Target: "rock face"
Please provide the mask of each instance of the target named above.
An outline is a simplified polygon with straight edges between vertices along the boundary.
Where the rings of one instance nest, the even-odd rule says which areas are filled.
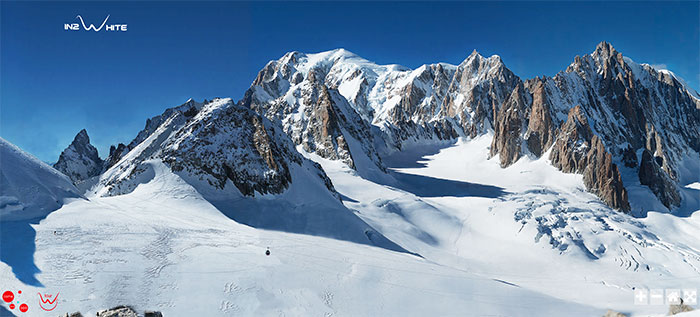
[[[602,141],[596,134],[591,140],[591,146],[582,165],[586,166],[583,175],[583,180],[588,190],[596,194],[607,204],[612,207],[626,212],[631,211],[626,189],[623,184],[617,165],[612,162],[612,155],[606,151]]]
[[[546,150],[550,148],[554,141],[555,137],[555,129],[550,110],[550,103],[545,91],[543,82],[536,78],[536,79],[526,82],[527,90],[532,93],[532,105],[528,121],[527,131],[523,137],[527,143],[527,147],[531,153],[539,158]]]
[[[589,191],[597,194],[605,203],[614,208],[624,211],[630,210],[626,189],[623,185],[617,165],[612,162],[612,155],[605,148],[600,138],[592,132],[587,119],[579,105],[570,111],[566,122],[562,127],[553,147],[550,157],[552,165],[567,173],[579,173],[584,175],[584,183]]]
[[[522,153],[521,144],[523,137],[521,134],[523,130],[527,125],[527,119],[530,110],[527,106],[530,102],[530,97],[525,90],[524,85],[520,84],[513,91],[510,96],[497,113],[495,125],[495,131],[490,151],[491,156],[499,155],[501,166],[506,167],[510,165],[519,159]]]
[[[591,148],[590,143],[593,137],[593,133],[590,127],[587,119],[583,112],[581,106],[570,109],[566,122],[561,127],[559,135],[554,144],[550,157],[552,165],[567,173],[582,173],[585,169],[584,161],[588,152]]]
[[[53,167],[66,175],[76,184],[77,184],[87,179],[98,175],[102,172],[103,166],[103,162],[100,158],[97,150],[94,146],[90,144],[90,140],[86,130],[84,129],[77,134],[72,142],[61,154],[58,160]]]
[[[649,150],[645,149],[642,152],[641,163],[640,163],[638,176],[641,184],[649,187],[653,192],[668,209],[680,205],[681,198],[676,186],[661,168]]]

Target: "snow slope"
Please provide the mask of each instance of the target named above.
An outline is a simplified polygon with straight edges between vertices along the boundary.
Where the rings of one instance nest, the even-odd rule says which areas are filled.
[[[430,261],[539,292],[563,300],[645,316],[666,313],[667,307],[634,305],[633,290],[637,288],[696,288],[700,278],[700,242],[695,238],[700,230],[700,204],[690,205],[689,217],[677,217],[666,213],[650,212],[648,218],[638,219],[612,210],[586,191],[580,175],[560,173],[544,159],[522,159],[507,169],[501,168],[497,158],[483,160],[490,142],[490,136],[486,135],[470,141],[461,140],[450,146],[412,148],[385,159],[399,184],[378,184],[361,178],[340,163],[308,155],[322,164],[349,208],[356,209],[364,220],[393,241]],[[697,189],[685,188],[686,195],[697,195]]]
[[[0,137],[0,221],[22,220],[45,216],[50,212],[57,209],[69,198],[77,198],[82,196],[66,176]]]
[[[696,287],[700,273],[700,244],[694,237],[700,228],[697,212],[686,218],[652,212],[647,219],[635,219],[607,208],[583,188],[580,175],[560,173],[544,160],[522,160],[503,170],[496,159],[484,161],[480,158],[488,149],[489,135],[469,142],[461,141],[445,147],[413,148],[386,159],[397,182],[391,186],[367,181],[341,162],[305,154],[322,164],[348,207],[386,237],[418,255],[312,235],[260,229],[237,223],[211,204],[191,183],[157,160],[147,161],[153,175],[124,195],[77,200],[64,206],[36,225],[36,251],[33,257],[39,286],[18,281],[8,265],[0,264],[0,277],[10,289],[20,289],[27,294],[60,292],[58,313],[80,311],[85,315],[120,304],[129,304],[140,310],[160,310],[167,316],[294,315],[485,316],[601,316],[608,308],[638,316],[662,316],[668,307],[634,305],[632,288]],[[449,166],[463,166],[466,172],[457,172]],[[45,316],[33,309],[29,316]],[[271,256],[263,254],[269,247]]]
[[[516,315],[556,315],[569,314],[588,316],[599,313],[597,308],[558,299],[408,254],[365,245],[313,236],[255,229],[239,224],[224,216],[188,184],[162,164],[155,164],[153,180],[139,186],[129,194],[112,197],[94,197],[90,202],[78,201],[65,206],[45,219],[37,228],[37,251],[34,260],[42,272],[37,277],[46,287],[34,287],[20,284],[5,265],[0,265],[0,278],[8,289],[21,289],[25,294],[60,293],[55,315],[79,310],[86,316],[119,303],[131,304],[139,311],[153,309],[162,311],[165,316],[298,315],[354,316],[367,315]],[[47,316],[34,305],[28,316]],[[269,246],[271,256],[264,255]]]

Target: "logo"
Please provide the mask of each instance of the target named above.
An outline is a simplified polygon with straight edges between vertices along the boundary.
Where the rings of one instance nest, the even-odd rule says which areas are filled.
[[[87,31],[91,30],[95,32],[99,32],[104,29],[106,31],[110,31],[127,32],[127,24],[107,24],[107,23],[111,15],[107,15],[106,17],[98,27],[91,23],[87,26],[82,16],[77,14],[76,19],[78,19],[80,23],[75,22],[73,23],[64,23],[64,30],[69,31],[77,31],[81,30],[82,25],[82,30]]]
[[[52,294],[44,294],[38,293],[40,300],[39,306],[45,311],[51,311],[56,308],[57,304],[57,299],[60,293],[60,292],[55,295],[54,297]]]

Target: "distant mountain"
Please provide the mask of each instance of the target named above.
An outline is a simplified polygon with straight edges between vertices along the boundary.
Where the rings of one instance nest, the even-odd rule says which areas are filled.
[[[43,217],[52,211],[58,209],[67,198],[77,198],[82,197],[79,192],[66,176],[0,137],[0,220],[23,220]]]
[[[424,65],[415,70],[395,65],[377,65],[343,49],[313,54],[291,52],[267,64],[260,72],[240,103],[280,123],[294,142],[324,158],[340,160],[363,175],[369,170],[385,171],[381,157],[413,143],[470,138],[485,134],[493,134],[491,156],[497,156],[504,168],[526,155],[538,158],[548,152],[553,165],[565,172],[584,174],[584,181],[588,189],[613,208],[629,211],[630,207],[619,166],[623,165],[635,171],[641,184],[648,186],[664,205],[671,209],[681,203],[676,187],[679,179],[678,165],[685,159],[697,159],[700,151],[700,98],[670,72],[654,70],[650,65],[636,63],[618,53],[609,43],[601,42],[592,54],[579,57],[564,71],[552,78],[544,77],[523,81],[511,72],[498,56],[484,57],[475,51],[457,66],[442,63]],[[651,156],[642,155],[645,149]]]

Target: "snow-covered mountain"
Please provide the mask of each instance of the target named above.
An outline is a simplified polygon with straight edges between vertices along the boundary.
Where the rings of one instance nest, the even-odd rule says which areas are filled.
[[[84,129],[77,134],[72,142],[61,154],[58,160],[53,167],[65,174],[76,184],[86,180],[92,177],[100,175],[103,170],[103,161],[99,156],[97,149],[91,143],[87,131]]]
[[[609,43],[601,43],[592,54],[576,58],[570,67],[555,76],[523,80],[512,73],[498,56],[485,57],[473,51],[460,65],[426,64],[414,70],[395,65],[377,65],[343,49],[313,54],[293,52],[267,64],[238,103],[229,98],[186,102],[151,118],[133,140],[113,146],[102,161],[83,130],[61,156],[57,166],[85,189],[88,200],[76,200],[19,231],[3,230],[3,249],[10,245],[22,255],[15,260],[2,253],[0,279],[33,294],[51,288],[61,291],[60,310],[89,312],[122,304],[163,311],[165,315],[423,315],[596,316],[610,308],[637,316],[658,316],[669,307],[633,304],[636,289],[692,288],[700,271],[700,174],[698,96],[674,75],[622,57]],[[3,141],[0,159],[3,209],[38,202],[58,209],[63,197],[80,197],[70,179]]]
[[[549,153],[552,163],[564,172],[584,174],[586,187],[613,208],[627,211],[631,209],[625,183],[640,183],[648,186],[663,205],[670,209],[680,205],[678,182],[685,176],[679,175],[685,160],[697,159],[700,148],[700,100],[695,93],[669,72],[655,70],[649,65],[636,63],[618,53],[609,43],[601,42],[592,54],[579,57],[564,71],[551,78],[536,78],[524,81],[512,73],[497,54],[486,59],[475,51],[457,66],[442,63],[424,65],[415,70],[395,65],[377,65],[343,49],[313,54],[290,52],[280,59],[269,62],[259,74],[240,103],[281,123],[294,142],[324,158],[341,160],[362,175],[370,175],[365,169],[386,171],[381,158],[410,144],[455,140],[459,137],[473,138],[485,134],[494,134],[489,157],[497,156],[503,167],[507,167],[523,156],[539,156]],[[580,126],[591,133],[571,134],[571,127]],[[655,160],[642,162],[644,148],[651,153]],[[631,170],[623,174],[620,170],[622,165]],[[639,211],[640,202],[631,204]],[[638,168],[644,164],[644,175]]]
[[[667,72],[659,72],[649,65],[636,63],[617,52],[609,43],[601,42],[593,53],[579,57],[564,71],[553,77],[536,78],[525,82],[526,96],[517,105],[504,110],[501,127],[508,125],[512,128],[497,129],[491,153],[499,152],[502,165],[508,166],[523,155],[541,156],[553,145],[550,157],[553,164],[565,172],[583,173],[586,186],[610,206],[624,210],[631,210],[624,184],[638,183],[648,186],[668,210],[680,206],[681,200],[678,190],[678,183],[698,178],[691,172],[683,172],[686,161],[700,161],[700,102],[695,92]],[[574,136],[569,132],[572,125],[580,125],[585,132]],[[629,169],[628,173],[619,172],[622,168]],[[637,202],[636,210],[641,210],[642,206]]]
[[[361,243],[374,244],[392,249],[401,250],[358,218],[352,211],[344,207],[330,180],[318,164],[303,157],[296,149],[294,144],[279,126],[251,110],[236,104],[229,98],[217,98],[210,102],[198,103],[190,101],[178,107],[167,109],[163,114],[148,120],[145,127],[129,145],[119,159],[113,158],[108,161],[116,162],[103,173],[90,194],[98,196],[111,196],[122,195],[132,192],[138,185],[150,182],[154,179],[156,169],[163,164],[173,173],[195,188],[201,195],[225,214],[238,222],[261,228],[327,236]]]
[[[83,197],[67,177],[48,165],[0,137],[0,221],[24,220],[43,217],[62,206],[66,199]]]

